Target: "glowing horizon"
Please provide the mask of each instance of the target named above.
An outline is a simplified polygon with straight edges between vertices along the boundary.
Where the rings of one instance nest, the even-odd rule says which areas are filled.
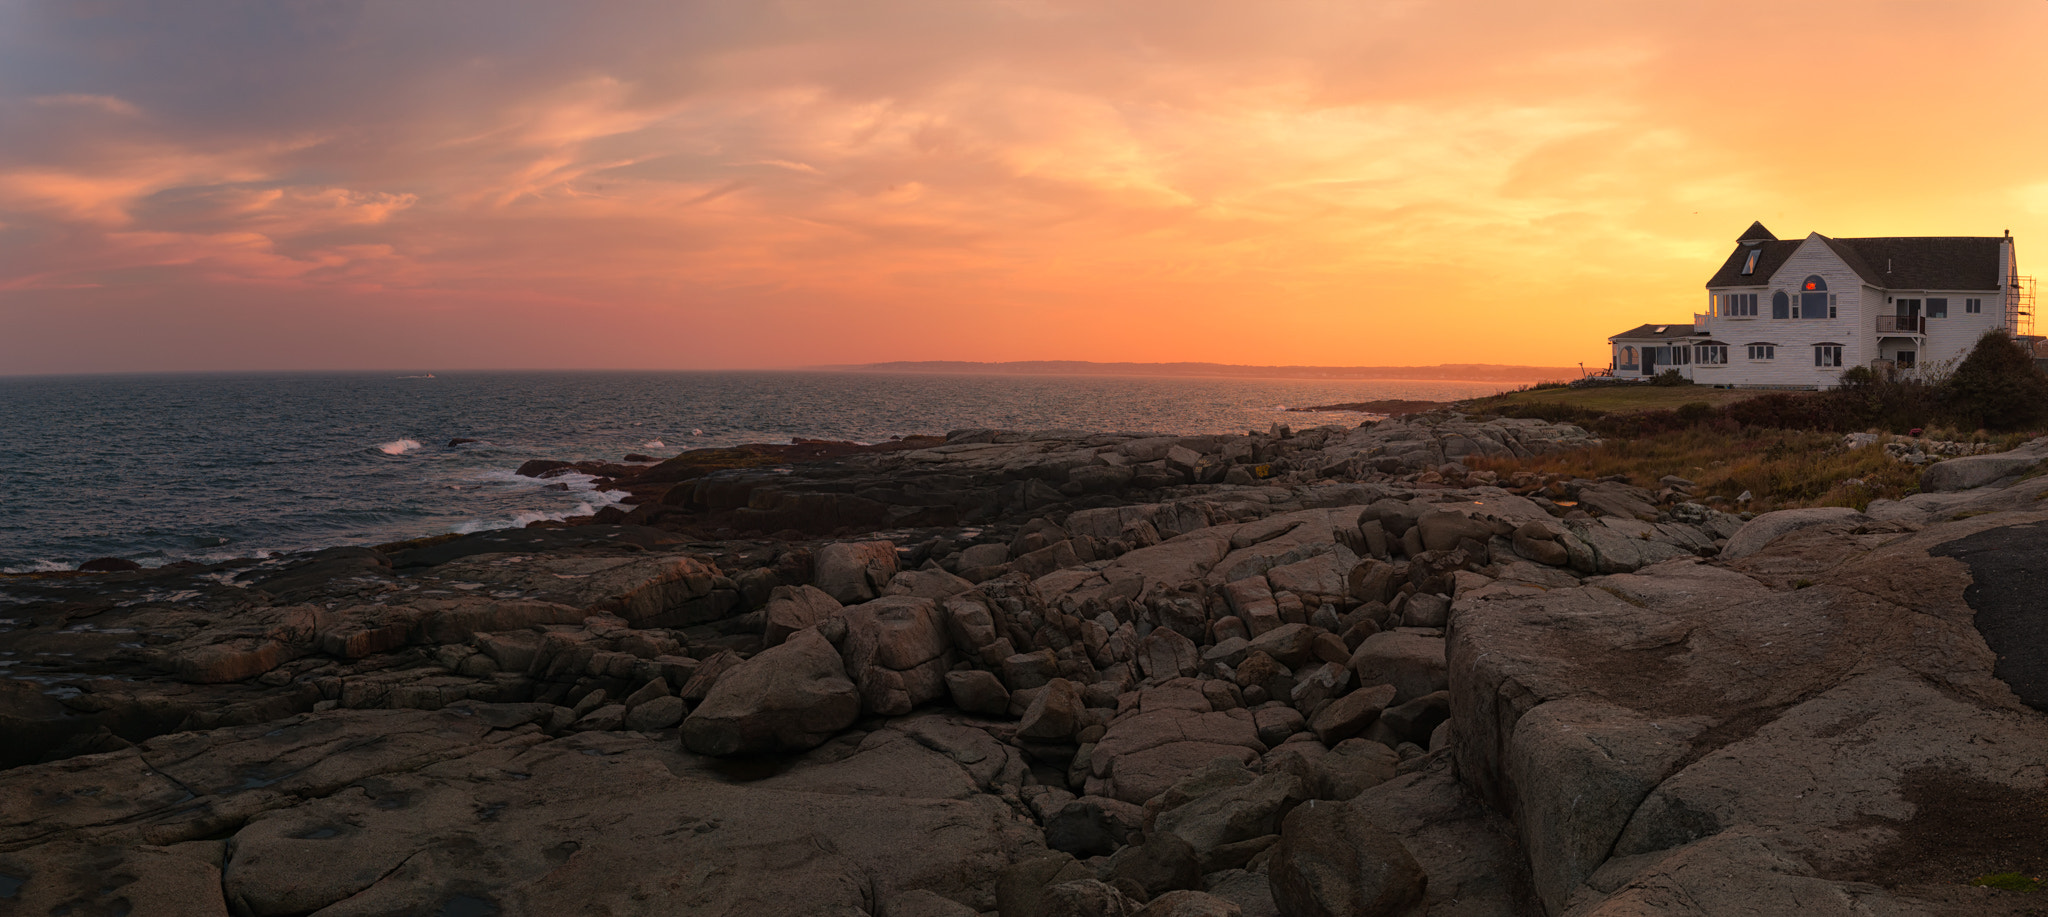
[[[2013,235],[2024,272],[2034,239],[2048,237],[2048,167],[2028,152],[2044,129],[2023,116],[2048,82],[2029,62],[2048,4],[1984,0],[1948,4],[1505,2],[1083,3],[909,1],[852,5],[817,2],[616,4],[596,11],[545,3],[255,5],[218,17],[138,3],[0,3],[0,374],[243,369],[790,368],[905,360],[1171,362],[1317,366],[1606,363],[1605,337],[1645,322],[1682,321],[1704,306],[1703,284],[1753,219],[1780,236]]]

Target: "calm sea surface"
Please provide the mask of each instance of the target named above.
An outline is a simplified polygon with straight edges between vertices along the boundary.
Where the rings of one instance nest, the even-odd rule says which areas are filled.
[[[977,427],[1178,433],[1226,432],[1360,420],[1357,414],[1287,415],[1283,407],[1394,398],[1441,400],[1479,396],[1514,386],[1506,383],[915,375],[777,372],[499,372],[413,377],[388,374],[214,375],[0,378],[0,572],[70,569],[96,556],[124,557],[152,566],[180,559],[211,561],[342,544],[371,544],[441,533],[499,528],[590,512],[610,499],[574,477],[568,492],[511,473],[526,458],[617,459],[633,451],[665,457],[683,449],[807,438],[876,442],[895,436]],[[451,448],[454,437],[481,440]]]

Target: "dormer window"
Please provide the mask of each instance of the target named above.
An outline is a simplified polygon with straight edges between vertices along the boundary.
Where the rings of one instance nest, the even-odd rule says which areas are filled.
[[[1761,249],[1753,248],[1748,254],[1743,268],[1740,274],[1747,275],[1752,275],[1754,272],[1761,254]]]

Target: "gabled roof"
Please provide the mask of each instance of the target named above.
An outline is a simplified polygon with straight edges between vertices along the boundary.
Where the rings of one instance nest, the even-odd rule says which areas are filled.
[[[1697,335],[1691,321],[1663,324],[1645,324],[1613,336],[1607,339],[1611,342],[1623,339],[1665,341],[1689,338]]]
[[[1737,242],[1764,241],[1778,241],[1776,236],[1763,226],[1760,221],[1754,221],[1748,229],[1738,238]]]
[[[1865,282],[1887,290],[1999,290],[2001,285],[1999,265],[2002,237],[1890,237],[1837,239],[1814,234]],[[1740,241],[1708,283],[1707,287],[1759,287],[1768,285],[1775,274],[1804,241]],[[1753,273],[1741,273],[1751,251],[1762,250]],[[1769,234],[1756,222],[1745,237],[1760,231]]]
[[[1803,243],[1803,240],[1771,240],[1738,244],[1727,260],[1707,283],[1707,287],[1742,286],[1766,286],[1773,275]],[[1742,270],[1751,252],[1760,249],[1762,253],[1752,273],[1743,275]]]
[[[1849,262],[1865,279],[1882,288],[1910,290],[1999,290],[2002,279],[1999,275],[2000,248],[2005,239],[1998,237],[1889,237],[1830,240],[1838,250],[1845,246],[1860,256],[1861,263]]]

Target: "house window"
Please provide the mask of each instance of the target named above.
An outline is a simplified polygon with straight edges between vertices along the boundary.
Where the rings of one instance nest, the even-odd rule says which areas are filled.
[[[1775,359],[1774,344],[1752,344],[1747,346],[1748,359],[1756,361]]]
[[[1802,284],[1802,291],[1800,295],[1799,310],[1794,316],[1807,319],[1818,319],[1829,316],[1831,306],[1825,280],[1817,275],[1809,275]]]
[[[1702,344],[1695,347],[1694,362],[1703,365],[1726,364],[1728,361],[1727,346],[1720,344]]]
[[[1744,266],[1741,272],[1744,275],[1750,275],[1754,273],[1757,264],[1761,253],[1761,248],[1753,249],[1749,252]]]
[[[1927,298],[1926,303],[1926,316],[1930,318],[1946,318],[1948,313],[1948,300],[1944,298]]]
[[[1915,367],[1916,351],[1900,351],[1896,356],[1896,364],[1899,368],[1908,369]]]
[[[1840,367],[1842,363],[1842,345],[1836,344],[1822,344],[1814,346],[1815,366],[1820,367]]]
[[[1828,318],[1832,319],[1838,317],[1837,306],[1837,302],[1838,294],[1831,294],[1829,296]]]
[[[1790,298],[1786,292],[1781,290],[1774,293],[1772,300],[1772,319],[1785,319],[1791,316]]]
[[[1973,314],[1981,313],[1982,305],[1982,300],[1977,298],[1967,298],[1965,301],[1965,309],[1966,313]]]
[[[1759,295],[1752,293],[1747,294],[1721,294],[1717,297],[1719,305],[1716,313],[1725,317],[1733,317],[1756,316],[1758,309]]]
[[[1622,365],[1628,367],[1635,367],[1637,364],[1637,358],[1636,349],[1632,346],[1627,346],[1622,349]]]

